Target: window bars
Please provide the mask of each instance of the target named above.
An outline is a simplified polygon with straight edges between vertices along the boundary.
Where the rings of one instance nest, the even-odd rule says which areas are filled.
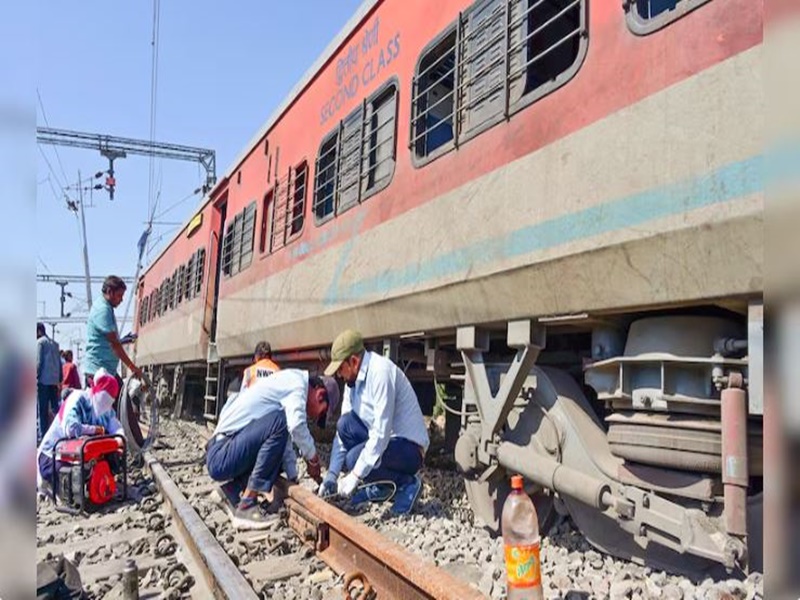
[[[196,252],[194,264],[194,287],[192,297],[196,297],[201,293],[203,281],[205,260],[206,251],[204,247],[200,247]]]
[[[196,273],[195,272],[195,267],[196,251],[189,259],[186,264],[186,277],[187,279],[185,289],[185,301],[191,300],[194,295]]]
[[[645,35],[658,30],[709,1],[710,0],[625,0],[622,5],[626,13],[626,20],[631,31],[639,35]]]
[[[250,265],[252,260],[255,222],[256,203],[252,202],[228,223],[223,240],[223,247],[221,267],[223,274],[229,277],[238,273]],[[202,279],[202,272],[199,277]]]
[[[585,0],[483,0],[474,4],[421,56],[413,82],[411,131],[409,145],[418,163],[423,163],[462,143],[561,86],[577,72],[586,50],[587,25]]]
[[[396,158],[397,85],[391,82],[365,101],[354,111],[338,124],[337,128],[323,140],[316,162],[316,174],[313,210],[317,225],[322,224],[335,214],[340,214],[388,185],[393,175]]]
[[[308,173],[307,163],[305,161],[298,166],[289,169],[286,175],[278,180],[275,185],[266,195],[264,201],[264,211],[262,215],[260,250],[264,252],[273,252],[283,247],[297,237],[302,231],[304,223],[305,207]]]

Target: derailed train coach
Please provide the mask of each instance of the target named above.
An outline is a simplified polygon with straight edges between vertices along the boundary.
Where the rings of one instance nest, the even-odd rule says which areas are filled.
[[[475,515],[496,530],[510,472],[523,473],[542,520],[567,513],[597,549],[675,571],[722,569],[737,573],[760,568],[762,487],[763,167],[762,3],[743,0],[638,0],[624,3],[596,0],[367,0],[247,146],[186,228],[152,265],[140,282],[137,361],[162,374],[184,404],[214,420],[225,398],[226,383],[246,364],[257,340],[268,339],[281,363],[321,369],[335,334],[350,326],[405,368],[427,409],[437,386],[448,394],[449,418],[459,432],[454,451]],[[187,278],[180,273],[201,245],[206,248],[197,296],[186,302]]]

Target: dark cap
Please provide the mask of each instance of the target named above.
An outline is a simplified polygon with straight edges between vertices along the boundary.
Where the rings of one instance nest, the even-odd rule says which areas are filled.
[[[351,356],[361,353],[365,350],[363,339],[361,333],[352,329],[348,329],[340,333],[333,342],[331,350],[331,361],[324,372],[326,376],[330,377],[334,376],[343,362]]]

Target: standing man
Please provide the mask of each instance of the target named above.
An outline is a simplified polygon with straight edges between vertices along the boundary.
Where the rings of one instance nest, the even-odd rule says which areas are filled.
[[[216,429],[207,446],[207,466],[210,478],[221,482],[230,480],[233,488],[245,488],[231,517],[235,527],[245,529],[262,528],[273,520],[279,504],[273,492],[273,486],[278,477],[287,444],[295,443],[306,461],[308,474],[319,482],[321,467],[315,445],[307,424],[307,419],[319,421],[338,404],[339,391],[338,384],[331,378],[309,377],[308,372],[295,369],[282,370],[267,378],[259,379],[236,397],[231,397],[221,411]],[[265,512],[259,508],[258,495],[263,493],[270,505]]]
[[[45,325],[39,321],[37,325],[37,408],[39,415],[37,440],[43,437],[49,426],[50,421],[49,414],[50,410],[54,415],[58,410],[58,401],[59,387],[61,380],[61,372],[60,353],[58,344],[46,335]]]
[[[64,353],[64,363],[62,366],[62,380],[61,384],[63,389],[81,389],[81,385],[80,378],[77,367],[73,361],[73,354],[71,350],[66,350]]]
[[[254,357],[254,363],[244,371],[241,387],[241,391],[252,385],[256,379],[268,377],[281,369],[272,359],[271,345],[266,341],[261,341],[255,346]]]
[[[117,376],[121,388],[122,381],[117,374],[118,364],[121,360],[135,376],[141,379],[143,373],[128,356],[120,341],[114,309],[122,303],[127,286],[121,278],[111,275],[104,280],[102,287],[102,296],[93,303],[87,322],[87,338],[84,365],[84,372],[86,379],[86,387],[91,387],[93,376],[99,368],[103,368],[108,372]]]
[[[421,480],[417,474],[422,465],[430,441],[416,395],[407,377],[394,363],[380,355],[366,350],[360,332],[347,329],[337,337],[332,345],[330,365],[325,370],[326,375],[335,375],[344,380],[347,385],[330,459],[330,468],[319,490],[319,495],[324,497],[335,492],[352,498],[353,503],[386,500],[392,496],[377,485],[361,486],[362,482],[392,481],[396,489],[392,511],[396,514],[407,514],[412,510],[421,490]],[[343,465],[349,471],[348,475],[336,482]],[[361,488],[354,496],[357,487]]]

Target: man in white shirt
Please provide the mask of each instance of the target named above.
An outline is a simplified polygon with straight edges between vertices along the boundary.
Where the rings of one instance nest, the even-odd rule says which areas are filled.
[[[320,465],[313,438],[308,428],[307,419],[321,421],[338,403],[339,391],[338,384],[331,378],[309,377],[308,372],[295,369],[285,369],[268,378],[258,379],[248,388],[236,396],[230,397],[221,411],[216,429],[207,446],[207,466],[210,477],[217,481],[232,481],[234,487],[245,488],[231,518],[237,528],[258,528],[267,525],[274,517],[277,506],[272,488],[278,476],[287,444],[295,443],[307,465],[308,474],[319,482]],[[270,504],[267,515],[258,505],[258,494],[263,494]]]
[[[330,364],[325,371],[327,376],[336,375],[346,382],[341,416],[337,424],[337,433],[332,448],[330,466],[319,492],[319,496],[327,496],[334,492],[351,498],[354,503],[365,501],[383,501],[392,496],[376,482],[392,482],[396,489],[392,511],[397,514],[407,514],[412,510],[421,490],[421,480],[417,474],[423,463],[429,440],[422,413],[415,393],[407,377],[392,361],[374,352],[366,351],[361,333],[347,329],[337,337],[332,346]],[[337,477],[344,466],[349,473],[337,483]]]

